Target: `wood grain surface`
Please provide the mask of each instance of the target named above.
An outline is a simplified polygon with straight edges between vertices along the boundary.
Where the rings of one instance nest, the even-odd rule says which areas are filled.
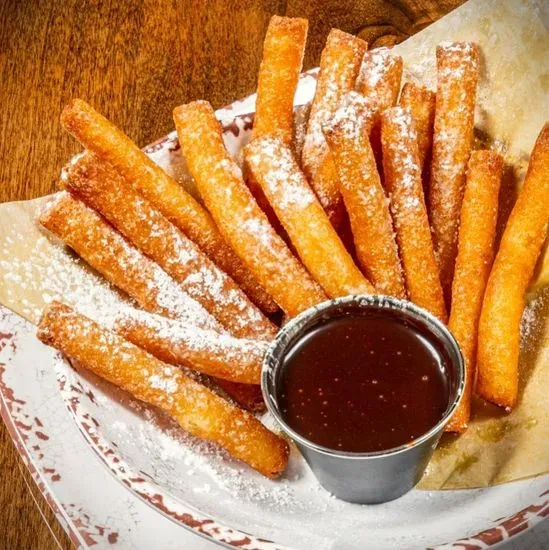
[[[153,0],[4,0],[0,5],[0,202],[33,198],[54,191],[60,168],[69,157],[80,149],[79,145],[60,128],[58,118],[63,105],[72,97],[84,98],[126,131],[137,143],[144,145],[163,135],[173,128],[171,113],[176,104],[206,97],[216,108],[254,91],[261,54],[262,40],[270,15],[277,14],[305,17],[311,21],[305,69],[316,65],[326,36],[331,26],[358,34],[374,45],[391,45],[414,33],[460,4],[462,0],[175,0],[169,2]],[[68,540],[39,496],[38,500],[51,530],[42,519],[25,482],[30,483],[0,421],[0,550],[50,549],[56,547],[54,536],[63,548],[69,547]]]

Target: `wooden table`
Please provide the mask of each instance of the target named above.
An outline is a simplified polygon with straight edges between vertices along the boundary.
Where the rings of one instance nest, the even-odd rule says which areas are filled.
[[[316,66],[328,29],[335,27],[360,35],[374,45],[390,45],[417,31],[460,4],[462,0],[180,0],[169,2],[146,0],[63,0],[8,0],[0,3],[0,202],[32,198],[54,191],[60,167],[80,146],[61,129],[57,119],[62,107],[72,97],[82,97],[122,128],[138,143],[143,145],[173,129],[171,113],[174,106],[193,99],[207,98],[216,108],[254,91],[262,40],[270,16],[274,13],[305,17],[310,20],[310,35],[304,68]],[[0,549],[48,549],[54,547],[52,532],[63,548],[70,546],[68,540],[40,496],[35,496],[48,524],[43,521],[25,481],[37,492],[26,474],[4,427],[0,421]]]

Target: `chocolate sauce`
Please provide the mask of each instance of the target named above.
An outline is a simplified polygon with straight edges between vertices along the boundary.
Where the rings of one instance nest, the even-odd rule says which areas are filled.
[[[287,352],[278,383],[278,402],[282,416],[290,427],[310,441],[335,450],[355,452],[370,452],[390,449],[410,442],[427,432],[441,420],[449,401],[449,385],[445,370],[445,356],[432,337],[410,322],[386,313],[372,312],[367,315],[355,314],[328,319],[310,330]]]

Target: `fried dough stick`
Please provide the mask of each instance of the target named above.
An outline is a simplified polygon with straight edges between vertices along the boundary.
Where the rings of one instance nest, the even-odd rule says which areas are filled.
[[[259,182],[266,196],[288,234],[304,265],[330,298],[354,294],[373,293],[374,289],[362,274],[347,251],[299,167],[290,148],[279,138],[269,136],[251,141],[246,152],[249,166],[255,180]]]
[[[302,67],[308,28],[307,19],[282,17],[274,15],[270,20],[263,46],[263,56],[258,75],[256,106],[252,136],[252,140],[264,136],[279,136],[288,146],[293,148],[294,138],[294,98]],[[282,227],[263,192],[260,185],[254,179],[244,162],[244,172],[246,183],[257,202],[279,234],[284,235]]]
[[[403,61],[401,57],[392,54],[390,48],[381,47],[367,51],[364,55],[356,82],[355,88],[362,95],[368,99],[374,101],[377,106],[377,114],[371,129],[370,139],[375,157],[378,164],[378,168],[381,173],[383,169],[381,151],[381,123],[379,116],[387,109],[396,104],[400,88],[403,69]]]
[[[137,193],[128,182],[109,165],[88,152],[68,171],[65,183],[68,190],[101,214],[133,244],[158,264],[181,285],[183,289],[212,315],[235,337],[269,339],[276,335],[276,328],[252,303],[234,282],[201,252],[199,248],[157,210]]]
[[[359,93],[367,98],[372,100],[377,104],[378,112],[380,113],[396,104],[400,87],[403,69],[403,61],[401,57],[396,55],[391,54],[391,50],[385,47],[381,47],[365,52],[356,82],[356,89]]]
[[[386,110],[381,116],[381,133],[385,187],[390,196],[390,205],[404,272],[408,294],[411,301],[428,310],[445,323],[448,319],[434,251],[429,223],[423,194],[420,165],[418,155],[417,138],[411,114],[399,106]]]
[[[276,307],[272,300],[254,279],[222,237],[207,211],[171,177],[155,163],[126,135],[84,101],[80,99],[74,99],[65,108],[61,116],[61,123],[71,133],[89,150],[93,152],[101,159],[109,163],[146,199],[195,243],[215,263],[224,271],[231,276],[257,305],[267,312],[275,311]]]
[[[423,175],[425,172],[426,162],[432,146],[435,111],[436,95],[435,93],[422,86],[407,82],[403,86],[400,98],[400,105],[411,113],[417,138],[419,162]]]
[[[234,406],[204,386],[188,377],[178,368],[165,364],[143,350],[62,304],[54,302],[46,309],[39,324],[37,336],[44,343],[54,347],[97,375],[128,392],[137,399],[160,409],[175,419],[184,430],[197,437],[217,443],[237,459],[241,460],[267,477],[275,478],[286,468],[289,449],[284,440],[268,430],[253,416]]]
[[[171,317],[204,329],[223,332],[223,327],[197,302],[185,293],[178,284],[155,263],[131,245],[99,215],[80,201],[73,198],[66,192],[61,192],[54,202],[50,203],[42,213],[39,220],[44,227],[63,241],[110,282],[130,296],[145,310]],[[245,408],[256,410],[261,396],[260,388],[256,386],[243,388],[220,379],[215,382],[231,397]]]
[[[126,313],[117,319],[114,330],[126,339],[147,351],[164,362],[185,366],[208,375],[246,384],[259,384],[263,357],[268,346],[268,342],[246,339],[239,339],[227,334],[200,329],[188,324],[136,310]]]
[[[382,186],[369,138],[369,131],[375,118],[376,105],[356,92],[350,92],[343,100],[342,105],[328,121],[322,126],[338,171],[340,188],[350,220],[359,265],[379,293],[405,298],[406,294],[403,276],[386,195]]]
[[[74,250],[77,254],[115,286],[133,298],[143,309],[187,322],[204,329],[213,330],[222,330],[222,326],[197,302],[183,291],[178,284],[155,263],[131,245],[97,213],[66,192],[61,192],[53,201],[47,204],[39,218],[40,224]]]
[[[241,172],[224,147],[219,124],[209,103],[204,101],[196,101],[175,109],[174,118],[184,156],[204,201],[224,236],[255,276],[288,316],[292,316],[326,299],[325,294],[272,228],[263,212],[259,207],[243,181]]]
[[[307,35],[308,23],[307,19],[282,17],[274,15],[270,20],[263,46],[263,56],[258,77],[256,107],[252,139],[264,136],[276,136],[282,139],[286,145],[291,147],[294,139],[294,98],[301,71]]]
[[[429,209],[435,249],[439,267],[441,280],[447,304],[451,303],[451,287],[457,248],[459,219],[466,177],[466,168],[473,142],[474,118],[477,85],[479,76],[479,51],[476,43],[446,43],[437,47],[437,88],[430,184],[429,189]]]
[[[464,393],[460,403],[447,426],[445,431],[462,432],[467,429],[470,416],[471,396],[476,374],[476,356],[479,320],[484,294],[494,255],[494,243],[498,210],[499,193],[503,169],[503,158],[497,152],[482,150],[472,152],[468,165],[466,185],[461,213],[458,247],[458,252],[452,289],[452,305],[449,323],[449,328],[458,341],[464,360],[466,373]]]
[[[479,326],[476,392],[483,398],[502,407],[511,408],[517,402],[518,386],[518,367],[520,340],[520,324],[524,306],[524,296],[546,237],[549,220],[549,124],[546,123],[538,137],[531,156],[526,176],[518,197],[507,223],[488,281],[483,303]]]
[[[336,229],[342,219],[344,210],[339,188],[337,171],[322,132],[322,126],[338,106],[343,95],[354,88],[355,83],[363,56],[368,45],[360,39],[336,29],[332,29],[329,34],[320,61],[320,68],[315,95],[312,104],[302,155],[302,167],[312,187]]]

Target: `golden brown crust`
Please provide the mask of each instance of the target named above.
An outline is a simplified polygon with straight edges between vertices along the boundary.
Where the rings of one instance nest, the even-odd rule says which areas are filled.
[[[373,293],[374,289],[355,265],[299,167],[290,148],[279,138],[266,136],[252,141],[247,147],[246,153],[249,167],[256,181],[258,181],[290,238],[304,265],[330,298],[354,294]]]
[[[524,307],[524,296],[546,237],[549,220],[549,124],[546,124],[538,137],[532,153],[524,183],[508,221],[488,280],[480,318],[477,363],[478,372],[476,390],[481,397],[502,407],[514,407],[518,396],[518,367],[520,340],[520,323]]]
[[[219,125],[210,104],[204,101],[197,101],[175,109],[174,118],[184,156],[204,201],[224,236],[258,280],[286,313],[292,316],[324,300],[326,296],[270,225],[265,215],[258,206],[243,181],[241,171],[226,151],[221,137]]]
[[[302,155],[302,163],[303,169],[312,187],[333,224],[337,227],[341,221],[343,206],[338,186],[338,175],[322,132],[322,125],[338,106],[343,95],[354,88],[355,83],[363,56],[367,49],[367,43],[358,38],[337,29],[332,29],[329,34],[320,61],[320,68],[315,95],[312,105]]]
[[[461,212],[458,251],[452,290],[452,306],[449,324],[449,328],[458,341],[465,362],[466,376],[464,392],[461,402],[446,428],[447,431],[462,432],[466,430],[470,416],[471,396],[476,374],[476,354],[478,334],[478,326],[483,298],[494,254],[494,244],[498,207],[499,192],[503,169],[503,158],[499,154],[492,151],[479,150],[472,152],[468,165],[467,180]]]
[[[449,43],[437,47],[437,87],[433,142],[433,149],[429,190],[429,208],[434,244],[440,271],[441,280],[447,303],[450,303],[452,282],[457,246],[459,219],[466,177],[466,168],[473,142],[474,118],[477,85],[479,76],[479,49],[475,43]]]
[[[174,418],[183,429],[197,437],[217,443],[235,457],[245,462],[267,477],[277,477],[286,468],[289,449],[285,441],[265,428],[255,417],[233,405],[199,383],[186,376],[179,368],[167,365],[141,349],[62,304],[54,302],[45,310],[39,325],[37,335],[41,341],[58,349],[74,360],[97,375],[130,393],[137,399],[159,408]]]
[[[61,123],[70,132],[88,149],[110,164],[134,186],[136,190],[194,242],[224,271],[229,274],[264,311],[271,312],[275,311],[276,307],[270,298],[246,269],[227,243],[223,239],[207,211],[171,177],[165,172],[134,144],[131,139],[81,99],[74,99],[64,109],[61,116]]]
[[[190,296],[196,300],[230,332],[237,337],[269,339],[274,337],[276,329],[251,302],[234,282],[201,252],[199,248],[148,202],[141,197],[126,180],[107,164],[91,153],[87,153],[79,162],[70,168],[66,183],[68,190],[101,214],[131,242],[172,276]]]
[[[281,17],[276,15],[271,18],[264,41],[263,56],[258,77],[256,107],[252,138],[257,138],[263,136],[279,136],[288,146],[292,146],[294,134],[294,97],[302,67],[304,53],[308,27],[307,19]]]
[[[382,186],[369,138],[369,131],[375,119],[376,105],[354,91],[345,97],[341,107],[322,128],[338,170],[339,186],[350,220],[358,261],[363,271],[379,293],[405,298],[406,292],[386,194]]]
[[[399,102],[402,107],[410,111],[414,122],[415,130],[417,135],[418,153],[420,165],[423,173],[426,161],[431,150],[432,145],[436,98],[436,94],[424,87],[416,84],[407,82],[403,86]]]
[[[385,187],[390,196],[391,210],[409,298],[418,305],[428,310],[445,323],[447,320],[447,314],[434,251],[429,223],[423,195],[420,164],[418,156],[417,137],[411,114],[400,106],[387,109],[381,116],[381,131]]]

